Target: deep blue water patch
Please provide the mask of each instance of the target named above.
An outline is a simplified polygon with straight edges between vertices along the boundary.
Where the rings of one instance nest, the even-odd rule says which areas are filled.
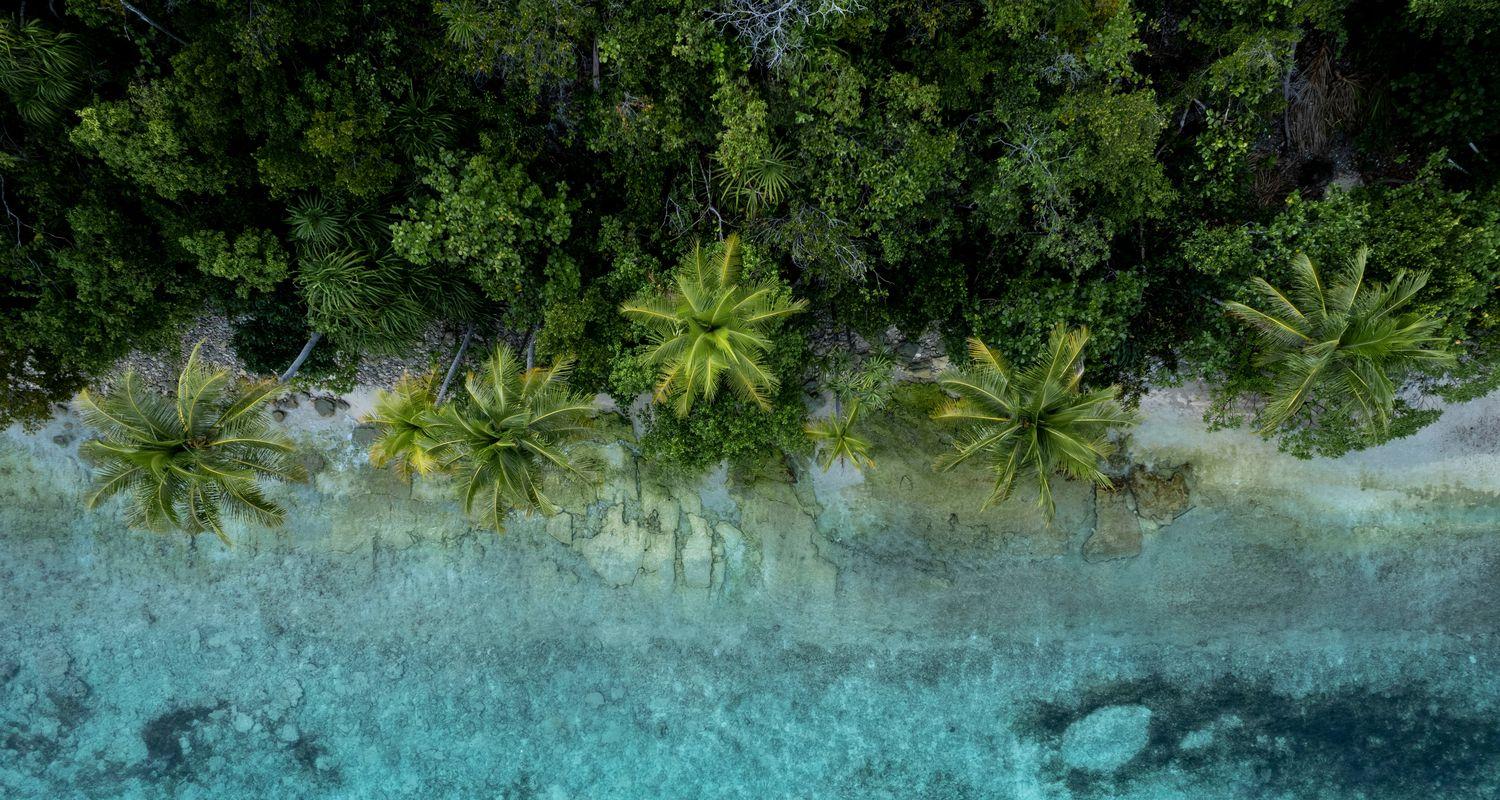
[[[1188,686],[1157,676],[1096,686],[1067,701],[1041,703],[1022,722],[1042,741],[1056,743],[1069,725],[1100,708],[1125,705],[1151,708],[1147,747],[1121,768],[1107,775],[1068,766],[1054,756],[1045,767],[1079,798],[1110,798],[1159,781],[1166,775],[1235,776],[1246,784],[1260,786],[1267,796],[1363,798],[1491,798],[1500,796],[1500,727],[1480,695],[1453,695],[1434,691],[1421,683],[1379,690],[1357,685],[1293,695],[1276,689],[1269,680],[1251,680],[1227,674],[1203,685]]]

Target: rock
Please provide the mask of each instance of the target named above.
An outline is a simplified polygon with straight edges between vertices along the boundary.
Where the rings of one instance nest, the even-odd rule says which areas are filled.
[[[30,732],[35,735],[48,739],[56,738],[59,732],[61,726],[58,720],[48,716],[39,716],[32,719]]]
[[[628,585],[634,582],[640,572],[645,553],[649,546],[650,535],[636,522],[625,520],[623,505],[614,505],[604,516],[597,534],[593,538],[573,541],[573,547],[581,553],[590,566],[609,586],[616,587]]]
[[[1129,487],[1135,502],[1137,515],[1143,520],[1156,526],[1168,525],[1189,508],[1189,493],[1186,477],[1187,466],[1163,473],[1138,467],[1130,472]]]
[[[314,400],[314,408],[320,417],[331,417],[336,412],[337,407],[333,399],[328,397],[319,397]]]
[[[1179,743],[1179,749],[1189,751],[1202,749],[1211,745],[1221,731],[1232,731],[1244,725],[1242,718],[1234,714],[1226,714],[1217,718],[1208,725],[1191,731],[1185,735]]]
[[[571,545],[573,538],[573,520],[570,514],[564,512],[555,514],[546,520],[545,529],[548,535],[564,545]]]
[[[313,450],[307,449],[299,452],[297,460],[309,476],[315,475],[326,467],[327,463],[326,459],[320,454]]]
[[[376,426],[367,423],[363,423],[355,427],[352,435],[353,443],[362,450],[366,450],[379,438],[380,432]]]
[[[52,437],[52,441],[57,445],[61,447],[66,447],[74,441],[75,438],[72,434],[68,434],[60,434]]]
[[[335,766],[333,759],[327,755],[318,755],[313,763],[316,770],[325,772],[330,770]]]
[[[294,678],[289,677],[282,682],[281,689],[282,698],[288,706],[293,707],[299,706],[302,702],[304,695],[302,687],[299,681]]]
[[[1116,705],[1099,708],[1068,726],[1063,736],[1061,754],[1063,761],[1072,768],[1098,772],[1111,772],[1126,764],[1143,750],[1148,742],[1148,732],[1152,711],[1148,707],[1139,705]]]
[[[1142,533],[1140,524],[1124,493],[1100,490],[1097,496],[1096,522],[1093,532],[1083,545],[1082,554],[1085,560],[1091,563],[1136,557],[1142,550]]]
[[[273,420],[279,423],[284,422],[288,414],[282,409],[274,409],[271,415]]]
[[[33,655],[36,670],[40,676],[50,681],[59,681],[68,673],[72,665],[72,656],[61,645],[54,643],[48,643],[37,650]]]
[[[611,700],[618,701],[624,697],[624,689],[618,686],[610,688],[609,696]]]
[[[232,721],[232,725],[235,731],[242,734],[250,732],[254,726],[254,720],[249,715],[242,712],[236,712]]]
[[[288,743],[297,741],[300,737],[300,732],[297,726],[292,723],[285,723],[278,728],[276,732],[277,739]]]
[[[600,692],[596,691],[592,691],[585,695],[584,701],[589,706],[593,708],[600,708],[605,702],[605,696]]]
[[[712,584],[713,548],[712,535],[707,522],[703,517],[696,515],[689,515],[689,532],[681,551],[682,577],[683,585],[692,588],[708,589]]]

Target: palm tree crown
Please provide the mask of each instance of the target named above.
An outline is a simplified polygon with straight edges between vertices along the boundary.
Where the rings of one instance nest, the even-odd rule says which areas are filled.
[[[440,410],[428,448],[440,468],[456,470],[463,478],[463,500],[467,511],[481,510],[486,520],[498,530],[503,529],[503,518],[510,509],[551,514],[557,511],[542,490],[543,470],[552,469],[579,480],[590,480],[590,468],[583,460],[573,457],[567,446],[588,428],[594,408],[592,399],[570,392],[565,384],[572,362],[566,359],[546,368],[523,369],[514,352],[502,345],[489,357],[480,373],[466,376],[466,397]]]
[[[833,416],[809,423],[805,430],[810,439],[822,446],[821,466],[826,473],[835,462],[847,461],[857,469],[873,468],[875,462],[869,454],[872,445],[865,439],[854,434],[861,406],[857,398],[850,402],[846,412],[842,414],[835,412]]]
[[[414,474],[427,475],[440,470],[440,465],[433,450],[435,430],[441,421],[435,406],[434,374],[429,373],[419,376],[404,375],[392,391],[378,393],[372,412],[365,421],[375,426],[381,432],[370,448],[370,461],[376,467],[394,466],[398,474],[408,479]]]
[[[153,529],[179,528],[193,534],[209,530],[228,543],[221,520],[224,511],[272,526],[281,524],[285,512],[261,493],[260,480],[301,480],[305,472],[288,457],[294,448],[288,438],[272,429],[264,406],[278,387],[271,382],[260,382],[234,392],[228,370],[210,371],[199,362],[201,343],[194,348],[180,375],[175,399],[146,390],[136,373],[127,373],[113,390],[99,397],[85,391],[80,402],[84,420],[101,434],[80,447],[83,454],[97,464],[97,485],[86,501],[90,509],[117,493],[129,494],[128,523]]]
[[[1004,501],[1011,495],[1019,476],[1033,476],[1040,490],[1039,503],[1050,520],[1055,510],[1050,477],[1059,472],[1072,478],[1109,486],[1110,480],[1097,466],[1115,450],[1107,435],[1111,428],[1134,425],[1135,417],[1119,405],[1117,385],[1085,392],[1080,386],[1083,373],[1081,357],[1089,336],[1087,328],[1070,331],[1059,325],[1051,332],[1047,355],[1024,370],[1014,370],[997,351],[976,338],[968,340],[972,363],[967,370],[951,371],[940,378],[940,386],[958,396],[939,410],[933,418],[969,424],[969,429],[955,442],[955,451],[939,458],[935,466],[944,472],[976,456],[984,456],[995,476],[995,486],[984,506]]]
[[[640,297],[621,306],[624,315],[650,328],[656,344],[649,357],[660,370],[656,393],[659,402],[674,397],[677,414],[685,416],[698,396],[712,402],[723,382],[729,383],[762,408],[769,408],[767,397],[779,383],[762,359],[771,346],[770,330],[775,322],[806,309],[805,300],[789,301],[771,282],[741,283],[740,240],[734,233],[725,240],[719,259],[712,260],[696,245],[689,261],[675,273],[676,291],[661,295]]]
[[[1272,378],[1272,398],[1263,415],[1263,432],[1270,432],[1289,422],[1312,396],[1328,407],[1345,411],[1382,430],[1389,423],[1396,392],[1395,376],[1415,366],[1450,364],[1453,357],[1442,350],[1443,340],[1437,336],[1440,321],[1402,310],[1426,284],[1427,274],[1399,272],[1389,284],[1367,283],[1364,275],[1369,250],[1362,247],[1343,269],[1327,282],[1306,254],[1298,254],[1291,262],[1293,277],[1292,292],[1284,293],[1257,276],[1252,283],[1263,301],[1261,309],[1234,301],[1223,304],[1229,313],[1255,327],[1262,342],[1261,362]]]

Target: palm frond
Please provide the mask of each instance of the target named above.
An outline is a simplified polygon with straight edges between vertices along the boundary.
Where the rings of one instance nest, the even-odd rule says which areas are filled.
[[[592,481],[593,473],[589,461],[571,456],[566,445],[585,429],[595,407],[591,399],[569,392],[565,386],[572,361],[565,358],[551,365],[522,371],[514,353],[501,345],[485,361],[480,371],[466,377],[466,397],[409,425],[438,468],[455,470],[464,476],[460,496],[467,512],[477,513],[496,530],[501,530],[504,516],[511,510],[549,514],[556,510],[541,489],[543,467],[580,482]]]
[[[763,359],[772,347],[772,326],[784,318],[805,310],[806,302],[784,298],[768,284],[740,283],[740,236],[731,233],[712,260],[698,244],[674,275],[675,291],[662,295],[644,295],[621,306],[622,314],[646,327],[654,334],[656,345],[647,355],[657,370],[656,401],[671,402],[679,417],[688,414],[696,400],[711,402],[726,383],[763,408],[769,408],[767,396],[775,391],[779,382]]]
[[[1097,464],[1113,450],[1106,437],[1109,429],[1128,427],[1137,420],[1118,404],[1118,386],[1083,392],[1081,359],[1088,340],[1087,329],[1068,330],[1060,326],[1050,333],[1047,352],[1025,368],[1014,372],[997,350],[976,339],[969,340],[970,367],[951,371],[940,379],[940,385],[958,397],[938,410],[933,418],[967,425],[955,441],[953,450],[937,458],[935,469],[948,471],[970,460],[985,459],[995,480],[984,507],[1003,502],[1013,494],[1017,480],[1023,476],[1036,482],[1041,508],[1049,520],[1055,512],[1050,476],[1060,472],[1070,478],[1104,484],[1109,481]]]
[[[126,519],[130,525],[159,530],[175,528],[191,533],[209,531],[228,541],[220,519],[224,510],[268,524],[279,524],[285,513],[264,495],[258,481],[302,478],[302,469],[287,459],[293,444],[271,426],[261,409],[271,393],[263,383],[231,391],[227,371],[207,369],[201,362],[201,344],[193,350],[179,376],[175,395],[171,399],[146,390],[135,375],[127,375],[105,395],[86,393],[81,402],[85,420],[103,435],[82,445],[81,452],[96,465],[95,487],[86,501],[91,509],[113,495],[127,494]]]
[[[1369,250],[1361,247],[1332,281],[1326,281],[1305,253],[1292,259],[1293,289],[1289,296],[1257,277],[1256,288],[1268,303],[1263,309],[1232,301],[1223,304],[1230,314],[1254,327],[1260,336],[1261,350],[1258,360],[1267,371],[1272,391],[1261,417],[1261,431],[1268,435],[1297,424],[1308,407],[1341,409],[1377,430],[1385,430],[1394,406],[1397,379],[1408,370],[1419,367],[1440,368],[1453,363],[1443,341],[1435,335],[1441,325],[1437,320],[1401,311],[1425,285],[1427,274],[1399,272],[1389,284],[1369,283],[1365,278]]]
[[[806,426],[805,432],[812,441],[821,447],[822,455],[821,466],[826,473],[835,463],[848,463],[858,470],[873,468],[875,463],[870,454],[871,444],[854,433],[861,406],[857,400],[850,403],[847,411],[843,414],[812,422]]]

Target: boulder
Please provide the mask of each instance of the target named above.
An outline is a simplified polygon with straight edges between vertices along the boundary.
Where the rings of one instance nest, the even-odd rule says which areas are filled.
[[[614,587],[629,585],[634,582],[641,570],[642,561],[650,543],[650,536],[635,520],[625,520],[623,505],[616,505],[608,509],[595,536],[580,540],[574,530],[573,548],[580,552],[593,570],[608,585]]]

